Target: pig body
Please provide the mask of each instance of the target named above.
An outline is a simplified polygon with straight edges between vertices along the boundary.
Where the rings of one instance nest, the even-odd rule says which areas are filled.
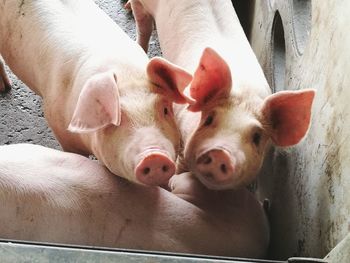
[[[158,187],[147,187],[131,183],[110,173],[104,166],[83,156],[72,153],[63,152],[36,145],[20,144],[0,147],[0,238],[96,246],[192,253],[233,256],[262,257],[267,244],[266,235],[266,218],[259,202],[246,190],[216,192],[207,190],[193,177],[185,174],[171,178],[172,193]]]
[[[192,171],[207,188],[216,189],[235,188],[249,184],[259,172],[266,152],[272,142],[278,146],[290,146],[299,142],[307,132],[309,126],[314,90],[284,91],[272,95],[268,83],[243,31],[231,2],[227,0],[220,1],[204,0],[184,1],[132,0],[127,3],[127,7],[131,7],[136,20],[139,44],[146,50],[152,26],[151,20],[155,20],[160,44],[164,57],[188,70],[194,74],[192,83],[184,92],[190,105],[187,109],[180,105],[176,111],[176,115],[183,138],[184,149],[178,165],[178,172]]]
[[[114,173],[134,181],[150,185],[166,184],[175,169],[174,162],[179,142],[179,136],[172,113],[172,103],[184,101],[177,89],[188,84],[192,77],[181,69],[161,58],[156,58],[150,61],[142,49],[133,41],[101,10],[91,0],[63,1],[32,1],[3,1],[0,5],[0,53],[15,74],[35,92],[43,97],[44,111],[46,119],[64,150],[88,155],[93,154]],[[1,64],[2,90],[9,86],[9,82]]]

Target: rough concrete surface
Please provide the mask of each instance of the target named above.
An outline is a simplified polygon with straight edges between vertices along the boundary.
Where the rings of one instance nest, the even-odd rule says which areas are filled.
[[[259,193],[271,200],[270,221],[272,226],[271,239],[271,254],[274,258],[283,259],[292,255],[302,256],[323,257],[341,241],[350,232],[350,197],[349,193],[350,187],[350,106],[349,102],[350,94],[350,80],[348,72],[350,67],[350,37],[347,33],[350,18],[347,12],[350,8],[350,2],[342,0],[328,1],[295,0],[291,1],[279,0],[256,1],[251,32],[251,43],[269,81],[275,91],[311,88],[315,88],[317,92],[313,107],[312,123],[307,137],[297,146],[286,150],[276,149],[271,156],[271,162],[267,166],[267,173],[262,174],[259,183]],[[277,66],[283,66],[283,70]]]
[[[12,89],[9,93],[0,95],[0,145],[20,143],[32,143],[41,145],[56,149],[60,149],[60,145],[53,135],[51,130],[48,126],[41,107],[42,101],[40,97],[36,95],[13,74],[7,66],[7,71],[10,72],[10,78],[13,84]],[[135,24],[132,15],[124,9],[122,0],[96,0],[95,2],[133,39],[136,39],[135,32]],[[154,33],[150,42],[149,56],[152,57],[156,55],[160,55],[160,50],[156,35]]]

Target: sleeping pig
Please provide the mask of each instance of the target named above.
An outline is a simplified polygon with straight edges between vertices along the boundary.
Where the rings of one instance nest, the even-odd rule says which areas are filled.
[[[194,177],[187,173],[173,176],[170,180],[171,192],[159,187],[152,187],[131,183],[119,177],[115,176],[102,165],[81,155],[56,150],[37,145],[26,144],[0,145],[0,238],[94,246],[188,253],[248,257],[263,257],[268,244],[268,227],[265,214],[260,204],[248,190],[244,189],[215,192],[208,190]]]

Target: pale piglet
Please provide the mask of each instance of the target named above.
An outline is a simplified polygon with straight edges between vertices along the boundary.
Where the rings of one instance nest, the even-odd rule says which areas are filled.
[[[264,257],[264,249],[267,245],[266,234],[267,224],[264,212],[260,204],[249,191],[244,189],[218,192],[208,190],[195,178],[186,174],[171,177],[172,193],[158,187],[149,187],[131,183],[114,175],[97,162],[77,154],[64,152],[30,144],[0,146],[0,238],[96,246],[205,254],[248,257]]]
[[[246,185],[253,181],[260,170],[263,160],[271,141],[276,145],[284,147],[295,145],[306,135],[310,124],[312,102],[314,98],[315,90],[309,89],[297,91],[282,91],[271,95],[270,87],[243,31],[231,2],[227,0],[216,1],[208,0],[171,0],[167,1],[151,0],[130,0],[125,7],[132,8],[136,22],[139,42],[146,51],[154,18],[162,51],[165,58],[183,67],[194,74],[192,83],[184,92],[190,105],[187,110],[180,106],[176,113],[184,144],[184,150],[179,163],[179,172],[192,171],[207,188],[216,189],[235,188]]]
[[[178,150],[180,137],[174,119],[172,106],[173,102],[184,103],[185,101],[178,89],[183,89],[193,78],[185,71],[161,58],[149,59],[143,50],[133,41],[91,0],[60,1],[27,0],[25,1],[1,1],[0,6],[0,52],[4,59],[15,74],[43,99],[45,117],[64,150],[86,155],[93,154],[107,166],[109,170],[132,181],[149,185],[159,185],[166,184],[175,171],[174,161]],[[10,84],[1,63],[1,69],[2,91]]]

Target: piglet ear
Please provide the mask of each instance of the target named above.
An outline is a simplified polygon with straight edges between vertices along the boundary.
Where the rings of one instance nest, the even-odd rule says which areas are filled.
[[[108,72],[100,73],[93,76],[86,82],[80,93],[76,107],[71,121],[68,128],[69,131],[79,133],[84,133],[98,130],[108,125],[113,124],[117,126],[120,125],[121,118],[121,114],[116,75],[111,71]]]
[[[203,110],[203,107],[219,98],[229,96],[231,89],[232,82],[230,69],[226,62],[213,49],[208,47],[204,50],[197,69],[196,70],[191,84],[190,89],[185,91],[185,95],[191,98],[194,103],[191,103],[189,99],[191,105],[187,108],[191,111],[198,111]]]
[[[187,72],[183,69],[173,64],[162,58],[158,57],[153,57],[149,62],[147,66],[147,74],[150,80],[156,87],[154,91],[157,93],[162,94],[169,98],[176,103],[182,104],[186,103],[186,99],[183,93],[184,89],[190,83],[192,79],[192,75]]]
[[[278,92],[266,98],[263,107],[263,116],[272,124],[272,139],[275,144],[283,147],[295,145],[305,136],[309,128],[310,124],[312,104],[315,94],[315,90],[311,89],[296,91],[284,91]]]

